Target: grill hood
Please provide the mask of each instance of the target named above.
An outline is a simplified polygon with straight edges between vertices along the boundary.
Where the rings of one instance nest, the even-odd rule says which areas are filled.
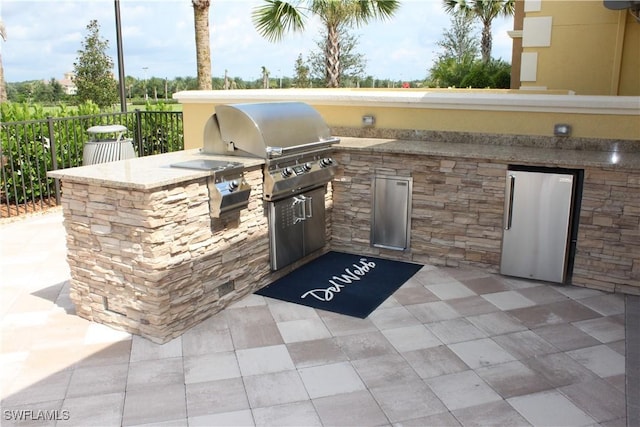
[[[339,138],[331,137],[330,130],[318,112],[307,104],[299,102],[274,102],[272,103],[256,103],[221,105],[216,106],[215,113],[209,120],[205,128],[203,152],[213,154],[230,154],[238,150],[258,157],[267,159],[326,147],[339,142]]]

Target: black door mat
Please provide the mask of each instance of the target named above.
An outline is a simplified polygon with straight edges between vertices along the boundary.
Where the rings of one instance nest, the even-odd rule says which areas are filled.
[[[359,318],[365,318],[419,270],[424,266],[418,264],[384,259],[368,256],[363,256],[331,251],[297,269],[273,283],[255,292],[256,294],[277,299]]]

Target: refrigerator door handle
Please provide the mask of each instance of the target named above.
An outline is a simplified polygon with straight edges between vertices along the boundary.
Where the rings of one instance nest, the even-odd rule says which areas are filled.
[[[503,225],[504,230],[508,230],[511,229],[512,223],[513,206],[513,202],[515,183],[515,176],[510,174],[507,178],[507,184],[505,188],[504,218]]]

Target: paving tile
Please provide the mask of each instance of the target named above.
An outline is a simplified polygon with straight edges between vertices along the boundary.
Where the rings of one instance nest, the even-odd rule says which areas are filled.
[[[428,329],[424,325],[420,324],[419,325],[383,330],[382,333],[398,352],[404,352],[442,345],[442,342]]]
[[[404,306],[382,309],[379,308],[369,315],[369,317],[374,324],[379,330],[383,331],[387,329],[398,328],[412,326],[421,324]]]
[[[185,380],[183,364],[182,358],[174,358],[170,359],[163,359],[134,362],[129,365],[129,369],[127,381],[127,391],[153,386],[160,387],[172,384],[184,384]]]
[[[444,283],[458,282],[459,283],[457,279],[452,276],[447,269],[441,268],[423,268],[416,273],[412,278],[424,286],[441,284]],[[455,273],[452,268],[451,272]]]
[[[250,427],[254,426],[254,418],[250,409],[214,414],[210,414],[192,417],[188,417],[188,425],[186,420],[184,426],[195,427],[227,426]]]
[[[369,389],[395,383],[396,384],[401,384],[408,381],[413,381],[419,379],[419,377],[411,366],[401,355],[388,355],[352,361],[352,364],[358,373],[361,379]]]
[[[407,309],[419,320],[423,323],[428,323],[452,319],[460,317],[460,314],[444,301],[438,301],[436,302],[424,303],[407,306]]]
[[[240,350],[236,352],[240,370],[243,376],[256,375],[295,369],[293,362],[285,345],[272,346],[262,347]]]
[[[352,360],[367,358],[390,354],[398,353],[392,345],[381,332],[372,332],[368,333],[336,337],[335,340],[345,354]]]
[[[347,356],[336,342],[334,338],[325,339],[286,344],[291,358],[297,368],[309,367],[340,362],[349,360]]]
[[[533,332],[531,331],[522,331],[493,337],[493,340],[515,357],[519,359],[524,359],[545,354],[554,353],[558,351],[555,347]]]
[[[483,338],[481,339],[451,344],[447,346],[462,360],[473,369],[482,367],[516,360],[515,357],[506,351],[490,338]]]
[[[392,425],[396,427],[423,427],[427,426],[450,427],[460,427],[461,425],[455,417],[449,411],[424,417],[402,420]]]
[[[378,331],[377,328],[369,318],[362,319],[330,312],[318,310],[318,313],[333,336],[339,336],[355,334],[369,332]]]
[[[603,295],[599,295],[583,298],[579,300],[579,303],[595,311],[604,316],[610,316],[618,314],[625,314],[625,303],[624,296],[620,294],[605,294]]]
[[[559,315],[554,312],[548,304],[546,305],[541,305],[510,310],[509,309],[508,314],[516,319],[529,329],[533,329],[545,326],[566,323],[566,321]]]
[[[84,351],[90,354],[78,362],[77,366],[84,367],[96,367],[130,362],[130,357],[132,344],[132,340],[126,340],[106,345],[102,344],[90,345],[85,346]]]
[[[288,343],[321,339],[330,337],[331,335],[323,322],[320,318],[312,318],[308,319],[303,319],[286,321],[277,323],[277,326],[285,343]]]
[[[254,408],[264,407],[309,400],[309,396],[301,379],[297,371],[293,370],[258,375],[246,376],[244,378],[245,387],[250,406]]]
[[[431,378],[462,371],[469,369],[469,366],[463,361],[452,351],[445,345],[441,346],[413,351],[403,353],[403,356],[418,374],[422,378]]]
[[[601,377],[608,377],[625,373],[625,358],[621,355],[608,347],[604,345],[602,345],[569,351],[565,353],[576,361]]]
[[[496,312],[472,316],[471,316],[466,319],[480,329],[484,331],[490,336],[494,336],[512,332],[527,330],[526,326],[522,324],[519,320],[508,314],[503,312]]]
[[[457,281],[452,281],[445,283],[440,283],[428,285],[424,287],[435,295],[441,300],[445,300],[468,297],[473,296],[477,296],[475,292],[468,288],[463,284]]]
[[[319,316],[314,308],[292,303],[270,299],[269,302],[268,307],[273,317],[276,322],[283,322],[306,319],[319,319]]]
[[[91,344],[112,343],[122,341],[131,340],[132,334],[112,328],[108,326],[96,323],[89,323],[84,338],[84,343],[89,345]]]
[[[551,311],[562,318],[566,322],[574,322],[601,317],[600,314],[592,310],[578,302],[571,300],[557,302],[546,305],[552,310]]]
[[[128,426],[174,420],[180,420],[186,418],[185,384],[166,384],[161,387],[151,386],[128,391],[125,396],[122,420],[122,425]]]
[[[511,288],[504,283],[504,281],[494,276],[487,276],[489,277],[470,278],[472,279],[462,280],[462,282],[465,286],[473,291],[477,294],[480,295],[489,293],[493,293],[511,290]]]
[[[544,286],[539,286],[522,289],[518,290],[517,292],[537,304],[545,304],[567,300],[570,297],[568,297],[557,290],[557,286],[551,285],[542,285]]]
[[[446,409],[442,403],[429,387],[422,380],[417,380],[398,384],[391,384],[381,387],[370,389],[370,391],[386,415],[390,422],[397,422],[401,420],[424,417],[444,412]]]
[[[406,283],[394,293],[393,296],[399,303],[405,306],[408,305],[430,302],[439,301],[439,298],[431,292],[422,286],[406,286]]]
[[[503,426],[526,426],[530,424],[510,405],[503,401],[497,401],[483,404],[476,406],[453,411],[453,415],[460,421],[463,426],[468,427]]]
[[[367,426],[384,425],[388,424],[388,420],[384,413],[376,401],[367,390],[358,391],[330,396],[314,399],[313,404],[315,407],[323,425],[330,426]]]
[[[515,396],[535,393],[553,388],[553,386],[540,375],[519,361],[514,361],[477,369],[475,372],[499,394],[505,399]]]
[[[305,401],[261,408],[254,408],[252,411],[256,426],[272,426],[293,427],[306,426],[310,427],[323,426],[314,406],[310,401]],[[228,425],[225,423],[216,423],[216,425]]]
[[[186,401],[189,417],[195,417],[212,414],[232,412],[249,409],[249,405],[243,381],[240,377],[230,379],[196,383],[186,385]]]
[[[122,391],[117,393],[97,394],[93,394],[82,396],[70,397],[65,399],[63,405],[64,410],[68,411],[68,419],[59,421],[55,424],[58,426],[77,426],[81,427],[94,426],[120,425],[122,422],[122,416],[124,407],[125,393]]]
[[[505,291],[488,294],[483,294],[482,297],[497,307],[502,310],[510,310],[527,307],[534,306],[535,302],[525,297],[521,294],[515,291]]]
[[[474,371],[469,370],[461,372],[428,379],[425,382],[450,411],[496,401],[502,400],[502,398],[486,384],[482,378],[477,375]]]
[[[500,311],[496,306],[490,303],[485,299],[480,296],[469,296],[471,297],[460,298],[448,300],[446,303],[462,316],[472,316]]]
[[[182,356],[182,338],[180,337],[174,339],[164,344],[157,344],[145,338],[136,335],[132,336],[131,349],[131,362],[136,362],[146,360],[151,360],[169,358],[176,358]]]
[[[577,406],[599,423],[618,419],[624,415],[626,410],[625,397],[624,393],[614,387],[601,379],[596,379],[566,386],[558,390],[567,397]]]
[[[124,392],[126,389],[129,366],[128,364],[119,364],[113,365],[102,366],[99,370],[92,367],[77,368],[73,371],[66,395],[67,398],[77,397]]]
[[[54,373],[34,382],[25,382],[25,378],[20,377],[20,381],[16,382],[7,390],[3,390],[3,394],[9,395],[3,399],[2,406],[15,406],[21,404],[29,404],[33,405],[45,402],[64,399],[72,376],[72,371],[67,370]]]
[[[557,391],[552,390],[529,395],[514,397],[506,401],[512,406],[529,422],[534,425],[547,426],[568,426],[591,425],[596,421],[576,406],[568,399]]]
[[[555,387],[559,387],[585,381],[591,380],[597,378],[595,374],[564,353],[555,353],[522,360],[522,363],[535,371]]]
[[[625,327],[617,322],[608,317],[600,317],[602,318],[591,319],[572,323],[573,325],[603,343],[608,343],[623,340],[625,339]]]
[[[488,337],[486,333],[477,328],[467,320],[462,318],[439,322],[435,322],[428,325],[429,330],[433,332],[443,343],[448,344]]]
[[[532,331],[561,351],[573,350],[575,349],[597,345],[600,343],[597,339],[587,334],[572,324],[562,323],[563,324],[551,325],[537,328]]]
[[[58,400],[41,402],[37,404],[37,409],[35,409],[33,404],[8,405],[3,400],[2,405],[2,427],[23,427],[27,426],[48,427],[55,427],[57,420],[31,420],[39,414],[35,411],[50,411],[50,413],[58,416],[53,418],[65,418],[71,415],[63,409],[63,399]]]
[[[347,393],[360,390],[365,390],[366,388],[353,367],[347,362],[326,365],[299,369],[300,375],[309,394],[312,399],[339,394]]]
[[[206,382],[232,378],[236,378],[241,376],[240,370],[235,352],[225,352],[223,353],[217,352],[206,355],[191,356],[183,358],[184,372],[184,380],[186,384],[201,382]]]
[[[562,293],[571,298],[577,300],[597,296],[601,296],[605,294],[605,292],[593,289],[586,288],[577,286],[558,286],[557,291]]]
[[[266,305],[262,306],[248,306],[241,309],[229,309],[224,311],[226,315],[234,346],[237,349],[243,349],[283,344],[283,340],[269,309]]]
[[[215,352],[225,352],[234,350],[231,334],[226,322],[226,317],[221,313],[203,321],[186,332],[182,335],[182,353],[185,357],[209,354]]]

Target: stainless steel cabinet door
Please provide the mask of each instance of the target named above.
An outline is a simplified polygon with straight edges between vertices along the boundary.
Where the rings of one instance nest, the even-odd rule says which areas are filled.
[[[285,199],[269,203],[268,214],[269,222],[271,270],[277,270],[296,261],[310,253],[323,247],[326,242],[325,207],[324,196],[327,188],[322,187],[317,189]]]
[[[505,196],[505,220],[502,246],[501,269],[502,274],[561,283],[565,280],[573,185],[573,175],[519,171],[508,171]]]
[[[304,193],[305,201],[305,219],[303,223],[304,233],[303,243],[305,256],[324,247],[326,242],[325,204],[325,186],[310,192]]]
[[[373,202],[371,232],[370,238],[372,246],[398,250],[405,250],[409,248],[410,232],[412,178],[406,177],[375,176],[373,180]]]

